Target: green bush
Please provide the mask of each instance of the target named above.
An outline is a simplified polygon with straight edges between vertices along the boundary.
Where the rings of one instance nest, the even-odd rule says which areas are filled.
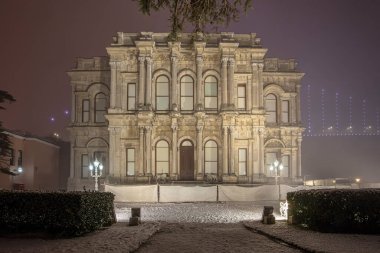
[[[292,217],[293,224],[300,225],[315,230],[326,232],[355,233],[380,233],[380,189],[324,189],[320,190],[306,190],[295,192],[291,192],[287,194],[287,198],[289,205],[288,215]]]
[[[109,226],[116,222],[113,203],[114,197],[113,193],[95,192],[22,192],[0,191],[0,229],[3,233],[14,232],[44,232],[67,236],[76,236],[99,229],[104,226]]]

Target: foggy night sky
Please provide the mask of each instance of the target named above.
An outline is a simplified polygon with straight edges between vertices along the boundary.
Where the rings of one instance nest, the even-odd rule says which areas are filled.
[[[158,32],[168,32],[167,13],[163,12],[145,16],[138,12],[137,4],[129,0],[66,0],[62,1],[46,0],[0,0],[0,89],[8,91],[16,98],[16,102],[6,106],[8,110],[0,112],[0,118],[6,128],[24,130],[44,136],[57,132],[62,136],[67,136],[65,129],[70,119],[63,111],[71,109],[71,89],[66,71],[74,68],[75,57],[89,57],[106,55],[105,47],[111,43],[112,36],[118,31],[129,32],[149,31]],[[367,123],[376,126],[375,109],[380,107],[380,14],[380,1],[372,0],[253,0],[254,10],[241,18],[240,22],[231,24],[228,28],[220,27],[218,31],[232,31],[236,33],[256,33],[262,40],[263,46],[269,49],[267,57],[294,58],[298,61],[298,69],[306,74],[303,79],[302,102],[303,124],[307,126],[306,93],[306,85],[311,85],[311,109],[312,127],[317,133],[321,126],[320,92],[323,87],[326,91],[326,125],[335,125],[335,93],[339,92],[339,124],[343,127],[347,126],[348,116],[347,105],[349,96],[353,97],[353,121],[356,128],[362,127],[362,110],[361,101],[366,98],[367,116]],[[340,139],[349,137],[305,137],[303,144],[303,174],[309,174],[313,177],[334,176],[338,177],[357,176],[380,179],[380,136],[345,139],[341,144],[345,150],[335,146],[335,150],[321,148],[329,142],[336,144]],[[347,170],[345,174],[337,168],[343,168]],[[346,145],[357,147],[348,150]],[[50,117],[55,117],[55,122],[50,122]]]

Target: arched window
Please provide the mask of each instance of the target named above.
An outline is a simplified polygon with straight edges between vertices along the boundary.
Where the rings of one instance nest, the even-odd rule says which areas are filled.
[[[205,109],[217,109],[218,105],[218,84],[217,79],[213,76],[207,76],[205,80],[204,97],[204,101]]]
[[[191,77],[186,75],[181,78],[180,83],[181,87],[180,91],[181,101],[181,110],[188,111],[192,111],[194,107],[194,81]]]
[[[159,76],[156,81],[156,110],[160,111],[161,110],[169,110],[169,79],[165,76],[161,75],[163,76]]]
[[[204,153],[205,163],[205,173],[207,174],[214,173],[212,174],[217,174],[218,162],[218,146],[216,142],[212,140],[210,140],[205,143]]]
[[[158,141],[156,145],[156,174],[159,175],[157,174],[169,173],[169,145],[166,141],[162,140],[160,141]]]
[[[267,115],[266,114],[266,119],[268,123],[276,123],[277,121],[277,99],[275,95],[273,94],[268,94],[265,98],[265,107]]]
[[[104,93],[98,93],[95,97],[95,122],[105,122],[105,118],[104,115],[106,114],[107,110],[107,101],[106,97]]]

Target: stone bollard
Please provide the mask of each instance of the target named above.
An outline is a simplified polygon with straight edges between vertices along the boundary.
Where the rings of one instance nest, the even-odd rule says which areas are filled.
[[[129,220],[129,226],[136,226],[140,224],[141,222],[141,208],[131,208],[131,216]]]
[[[275,218],[273,214],[273,210],[274,210],[273,206],[264,206],[262,217],[262,223],[265,224],[275,224]]]

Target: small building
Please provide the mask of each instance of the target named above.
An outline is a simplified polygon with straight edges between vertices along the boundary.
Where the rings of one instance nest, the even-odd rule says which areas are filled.
[[[62,179],[68,175],[64,173],[60,165],[60,145],[51,141],[23,132],[7,130],[3,132],[8,135],[10,140],[12,143],[11,156],[9,162],[10,170],[16,174],[14,176],[2,173],[0,173],[0,188],[5,189],[45,190],[52,190],[65,189],[66,185]]]
[[[113,184],[150,183],[162,177],[171,181],[192,181],[197,182],[210,181],[222,183],[274,183],[277,172],[269,169],[275,160],[281,161],[283,169],[278,172],[281,183],[301,183],[301,149],[302,133],[300,100],[301,80],[304,75],[297,70],[295,59],[266,58],[267,49],[262,47],[261,40],[254,34],[223,33],[202,35],[183,33],[178,41],[169,41],[167,33],[119,33],[113,38],[113,42],[107,49],[108,57],[78,58],[74,69],[68,72],[72,89],[72,119],[69,128],[71,136],[71,168],[68,189],[93,188],[93,181],[89,175],[88,164],[96,159],[104,164],[102,182]]]

